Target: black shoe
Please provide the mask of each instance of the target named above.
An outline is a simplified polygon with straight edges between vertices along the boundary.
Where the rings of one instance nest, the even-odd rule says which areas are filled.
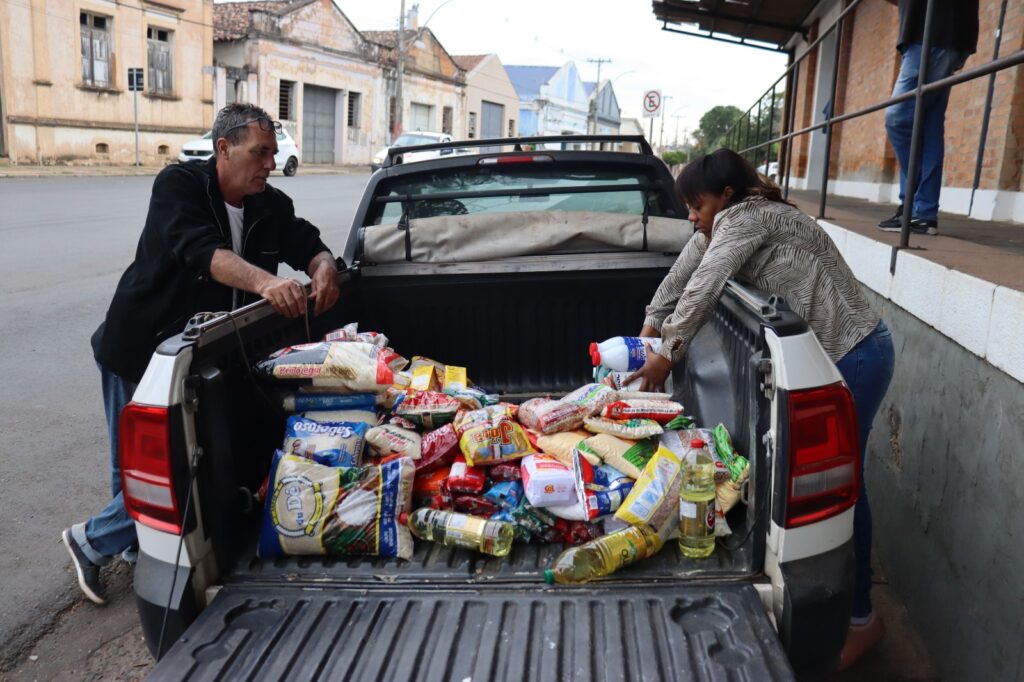
[[[89,560],[72,536],[69,528],[62,531],[62,540],[72,558],[76,570],[79,585],[85,595],[96,604],[104,605],[106,601],[103,587],[99,579],[99,573],[100,567]]]
[[[884,231],[892,231],[897,232],[901,230],[903,206],[899,205],[896,210],[895,215],[878,223],[878,227]]]
[[[932,235],[937,235],[938,233],[936,220],[913,219],[910,223],[910,227],[911,231],[917,234]]]

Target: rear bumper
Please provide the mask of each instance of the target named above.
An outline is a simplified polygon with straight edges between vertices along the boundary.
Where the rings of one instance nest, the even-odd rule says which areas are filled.
[[[156,657],[162,628],[164,629],[163,644],[160,648],[161,654],[165,654],[197,617],[199,609],[195,599],[192,578],[193,569],[186,566],[179,566],[162,561],[140,551],[134,575],[134,586],[137,609],[146,643],[151,654]],[[166,628],[163,624],[166,609],[167,613]]]
[[[853,544],[852,540],[832,551],[812,557],[782,564],[781,569],[785,583],[783,616],[778,625],[779,634],[790,661],[801,679],[827,679],[837,667],[840,653],[848,630],[853,594]]]

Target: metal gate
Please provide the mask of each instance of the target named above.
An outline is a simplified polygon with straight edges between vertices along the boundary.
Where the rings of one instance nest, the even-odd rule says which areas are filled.
[[[502,122],[504,110],[503,105],[498,104],[486,101],[482,101],[480,137],[482,139],[502,137]]]
[[[309,85],[305,85],[303,89],[302,142],[303,162],[310,163],[334,164],[336,99],[338,90]]]

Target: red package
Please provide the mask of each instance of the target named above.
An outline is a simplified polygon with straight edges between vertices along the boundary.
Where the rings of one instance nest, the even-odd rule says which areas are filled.
[[[406,429],[418,432],[419,428],[415,423],[401,416],[394,416],[390,418],[389,423]]]
[[[596,524],[589,523],[585,521],[572,521],[567,523],[569,527],[565,539],[566,543],[572,545],[580,545],[600,537],[601,533]]]
[[[521,466],[519,462],[511,462],[507,463],[503,463],[492,466],[487,470],[487,474],[491,481],[496,482],[501,482],[517,480],[521,480]]]
[[[256,498],[261,505],[264,503],[266,496],[268,488],[269,482],[269,472],[268,474],[259,488],[256,494]]]
[[[442,469],[429,473],[423,473],[417,472],[413,485],[413,497],[421,499],[440,494],[442,485],[449,475],[447,470]]]
[[[498,511],[499,507],[482,497],[475,495],[460,495],[453,498],[453,505],[456,511],[482,517],[489,517],[493,514]]]
[[[453,463],[447,481],[447,486],[451,493],[479,494],[484,490],[485,476],[481,468],[469,466],[464,457],[458,456]]]
[[[447,477],[441,484],[439,494],[435,496],[431,504],[434,509],[448,510],[452,509],[453,501],[452,494],[449,488]]]
[[[417,474],[431,471],[450,463],[460,451],[458,437],[452,423],[423,435],[421,442],[421,458],[415,461]]]

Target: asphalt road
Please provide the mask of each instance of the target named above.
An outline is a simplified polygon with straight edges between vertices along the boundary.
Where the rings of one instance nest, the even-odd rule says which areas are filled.
[[[0,179],[0,423],[0,672],[20,657],[55,624],[58,615],[75,607],[80,598],[65,550],[59,541],[61,529],[100,510],[109,498],[108,450],[99,378],[88,340],[103,317],[120,274],[131,261],[146,214],[152,176]],[[338,251],[368,176],[300,175],[290,178],[275,175],[270,182],[293,197],[297,213],[320,227],[327,245]]]

